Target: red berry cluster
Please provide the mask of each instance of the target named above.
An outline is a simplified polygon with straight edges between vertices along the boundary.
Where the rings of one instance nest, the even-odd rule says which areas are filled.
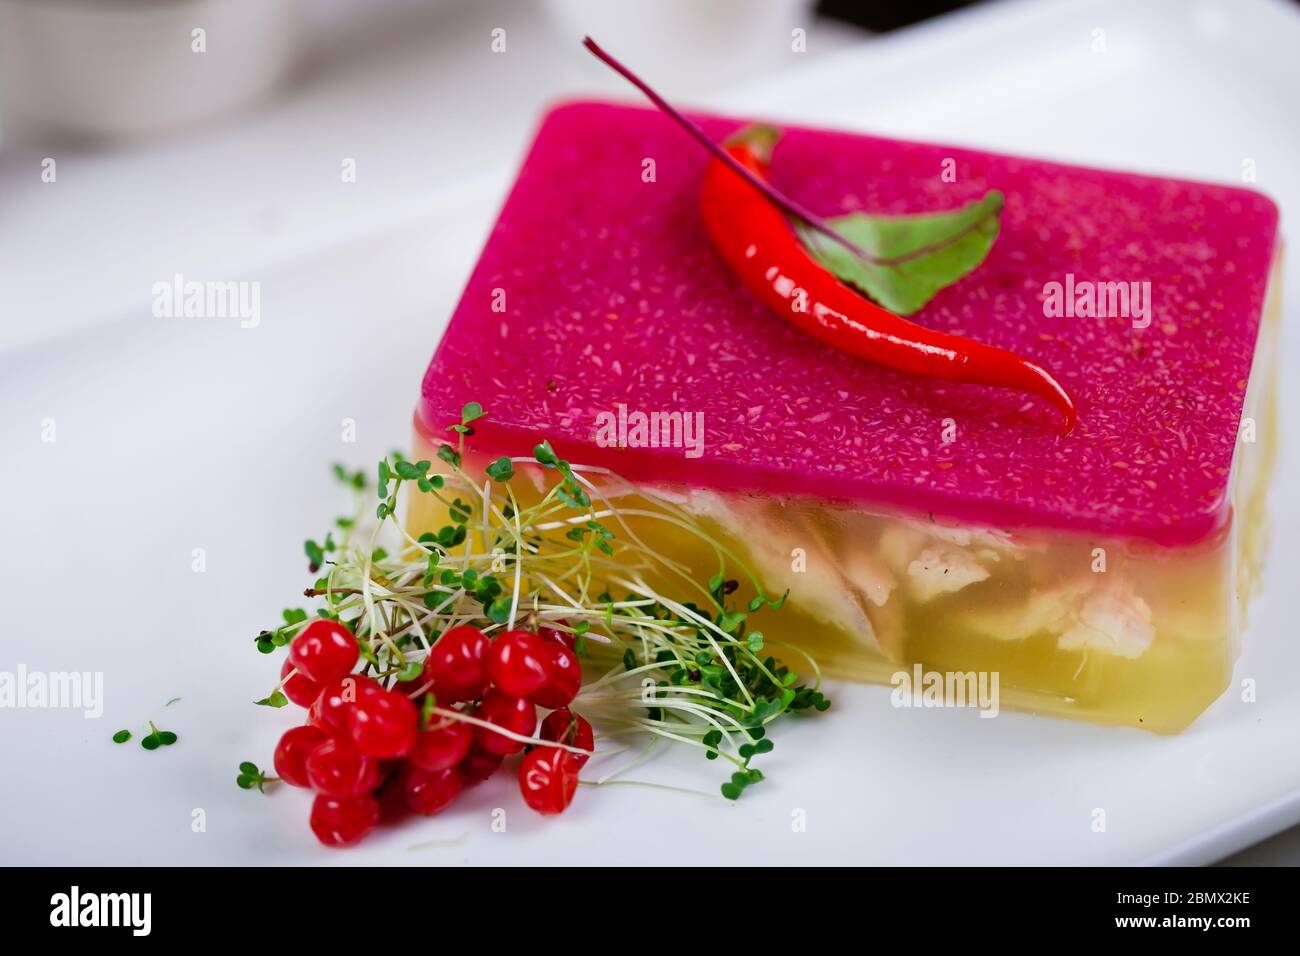
[[[507,757],[525,750],[526,743],[485,727],[440,714],[421,727],[420,702],[353,671],[359,657],[358,641],[346,627],[326,619],[310,623],[292,642],[281,676],[293,673],[282,688],[291,701],[308,708],[308,724],[286,731],[274,755],[277,774],[287,783],[316,791],[309,824],[321,842],[335,847],[355,844],[382,820],[396,820],[409,812],[429,816],[444,810],[464,789],[490,777]],[[457,710],[524,738],[537,733],[536,706],[552,709],[541,725],[539,737],[589,751],[595,747],[591,724],[567,709],[581,686],[582,674],[571,634],[549,628],[507,631],[491,640],[475,626],[459,626],[437,639],[425,662],[422,677],[440,708]],[[588,758],[559,748],[537,745],[524,756],[519,768],[519,784],[526,804],[543,815],[565,811],[574,797],[580,768]]]

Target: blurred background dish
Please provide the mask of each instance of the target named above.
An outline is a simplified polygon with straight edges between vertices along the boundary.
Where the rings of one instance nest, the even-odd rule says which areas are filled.
[[[302,37],[298,0],[0,0],[0,89],[3,93],[5,123],[10,135],[80,139],[112,139],[156,133],[236,109],[261,97],[287,75],[295,60]]]
[[[791,35],[794,30],[807,28],[816,0],[766,0],[756,3],[751,0],[658,0],[652,4],[619,3],[608,0],[542,0],[556,39],[564,43],[589,33],[610,49],[617,49],[626,63],[657,63],[665,94],[680,94],[714,86],[734,78],[736,63],[775,64],[783,52],[773,38]]]

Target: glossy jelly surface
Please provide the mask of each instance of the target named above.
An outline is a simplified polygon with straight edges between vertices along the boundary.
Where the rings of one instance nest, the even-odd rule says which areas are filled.
[[[1054,412],[1021,394],[910,377],[836,352],[791,328],[739,286],[710,246],[697,216],[697,193],[708,156],[666,118],[649,109],[581,102],[548,113],[423,382],[419,416],[431,430],[455,418],[462,403],[476,400],[491,412],[483,436],[548,435],[562,455],[609,466],[639,481],[668,481],[725,491],[806,495],[916,515],[930,512],[984,526],[1073,530],[1175,546],[1198,543],[1224,531],[1236,438],[1277,234],[1277,207],[1250,190],[1073,167],[950,147],[787,127],[772,159],[774,184],[819,213],[912,213],[953,208],[996,188],[1007,197],[1001,233],[984,265],[937,295],[914,320],[1022,353],[1048,367],[1076,398],[1081,420],[1073,436],[1057,438]],[[596,443],[598,415],[627,409],[703,414],[703,454],[690,459],[678,448],[603,448]],[[1047,316],[1044,289],[1069,277],[1076,283],[1149,283],[1150,319]],[[708,133],[720,139],[742,125],[739,119],[701,118]]]

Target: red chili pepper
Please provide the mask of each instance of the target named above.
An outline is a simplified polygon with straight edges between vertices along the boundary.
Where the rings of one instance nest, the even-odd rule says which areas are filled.
[[[1058,408],[1065,418],[1062,437],[1072,431],[1078,418],[1072,399],[1044,368],[1013,353],[913,323],[871,302],[812,258],[784,217],[786,212],[861,257],[883,264],[895,261],[876,258],[856,246],[819,217],[769,186],[765,180],[771,140],[761,137],[724,149],[619,61],[586,36],[582,42],[588,50],[639,89],[661,110],[715,156],[707,171],[700,205],[708,232],[723,258],[765,304],[801,329],[833,347],[898,370],[951,381],[1014,389],[1037,395]]]
[[[781,211],[754,186],[717,158],[709,165],[699,199],[703,220],[714,246],[736,274],[762,302],[798,328],[832,347],[900,371],[962,383],[972,383],[1018,390],[1038,396],[1055,406],[1064,416],[1063,436],[1074,428],[1077,416],[1071,397],[1044,368],[1014,353],[919,325],[882,308],[842,281],[812,257]],[[763,141],[753,140],[728,145],[727,154],[756,176],[765,180],[769,160]]]

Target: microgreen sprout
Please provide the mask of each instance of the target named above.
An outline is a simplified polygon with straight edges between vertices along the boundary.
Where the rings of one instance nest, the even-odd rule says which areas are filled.
[[[287,645],[298,629],[306,625],[310,619],[307,611],[300,608],[287,608],[281,612],[284,623],[273,631],[265,630],[259,633],[256,638],[256,644],[259,651],[266,654],[272,653],[276,648]],[[314,544],[309,541],[308,545]]]
[[[132,738],[132,732],[128,729],[122,729],[113,734],[112,738],[113,742],[119,744],[127,742]]]
[[[164,746],[169,746],[177,742],[177,735],[173,732],[165,730],[159,730],[152,720],[148,722],[150,733],[141,739],[141,745],[144,749],[152,751]]]
[[[491,636],[514,627],[546,627],[572,634],[588,680],[571,706],[608,735],[644,734],[698,748],[709,759],[731,763],[732,775],[721,791],[732,800],[763,777],[749,762],[773,749],[765,728],[781,715],[826,709],[816,662],[751,627],[751,617],[780,609],[786,597],[771,598],[734,553],[710,536],[689,511],[650,490],[635,487],[607,469],[569,463],[545,440],[530,455],[485,457],[466,446],[485,410],[470,402],[447,430],[456,442],[439,444],[431,460],[410,461],[396,452],[376,463],[377,507],[369,519],[364,497],[369,488],[359,474],[335,465],[335,474],[361,497],[354,515],[307,553],[316,581],[304,593],[323,602],[314,615],[340,621],[359,638],[364,673],[415,698],[429,689],[422,662],[442,632],[472,623]],[[287,643],[313,618],[305,609],[286,609],[282,624],[257,636],[258,650],[268,653]],[[664,535],[695,540],[693,551],[711,555],[715,565],[700,572],[650,544]],[[804,684],[773,652],[795,653],[806,662],[812,681]],[[433,715],[476,722],[467,712],[434,707],[426,695],[424,722]],[[418,537],[395,517],[403,488]],[[287,700],[278,686],[257,704],[281,708]],[[531,737],[529,744],[556,745]]]
[[[264,793],[266,785],[276,782],[281,778],[264,774],[256,764],[250,761],[246,761],[239,764],[239,773],[236,779],[236,784],[242,789],[248,790],[255,788]]]

